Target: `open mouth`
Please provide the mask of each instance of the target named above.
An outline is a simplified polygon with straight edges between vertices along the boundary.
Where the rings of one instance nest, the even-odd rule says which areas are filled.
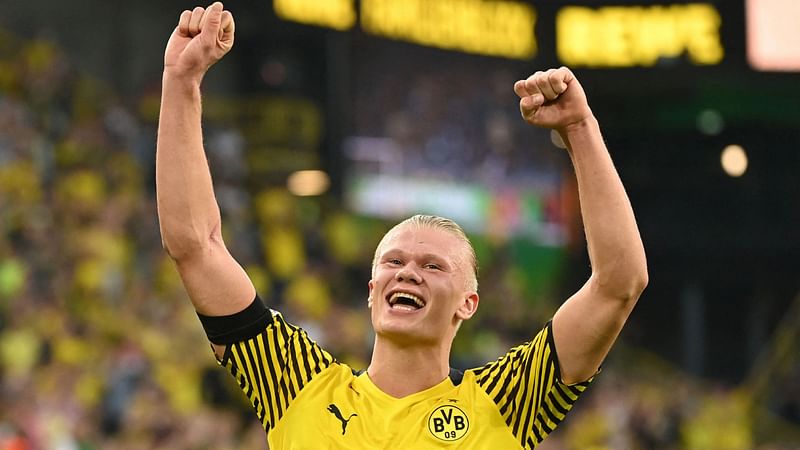
[[[413,294],[402,292],[395,292],[389,296],[388,301],[391,308],[397,310],[414,311],[423,308],[425,305],[425,301]]]

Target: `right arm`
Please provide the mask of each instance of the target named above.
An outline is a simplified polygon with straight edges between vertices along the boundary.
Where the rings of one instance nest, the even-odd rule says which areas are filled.
[[[213,345],[219,361],[237,380],[267,432],[273,429],[296,396],[311,379],[334,363],[334,359],[308,337],[306,332],[284,321],[281,315],[266,308],[256,297],[254,286],[240,265],[233,258],[222,241],[220,212],[214,194],[212,181],[202,142],[200,83],[208,68],[228,52],[233,44],[234,24],[232,17],[218,1],[205,10],[201,8],[183,12],[178,25],[170,38],[166,51],[156,157],[156,178],[158,213],[163,245],[176,265],[193,304]]]
[[[208,316],[225,316],[244,310],[255,299],[255,289],[241,266],[233,259],[222,240],[220,213],[215,197],[210,173],[202,142],[200,84],[208,68],[228,52],[233,45],[234,25],[232,15],[218,2],[205,9],[199,7],[182,13],[178,25],[170,37],[165,53],[165,63],[156,155],[156,180],[158,213],[163,246],[175,262],[189,296],[198,313]]]

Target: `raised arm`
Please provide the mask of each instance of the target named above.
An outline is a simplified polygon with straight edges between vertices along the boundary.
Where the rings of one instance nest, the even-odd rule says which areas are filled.
[[[629,200],[604,143],[598,123],[589,106],[582,87],[569,69],[562,67],[544,72],[538,72],[527,79],[516,82],[514,88],[520,99],[520,108],[523,118],[530,124],[555,129],[565,142],[576,173],[581,210],[592,271],[589,280],[559,308],[553,319],[552,327],[563,381],[569,383],[586,380],[596,372],[613,344],[648,281],[645,253]]]
[[[199,313],[209,316],[229,315],[245,309],[255,297],[254,287],[242,268],[231,256],[222,241],[220,213],[215,197],[211,177],[202,142],[200,84],[208,68],[221,58],[231,49],[234,39],[234,22],[231,13],[223,10],[223,5],[217,1],[207,9],[201,8],[183,12],[166,48],[162,95],[157,144],[156,169],[157,202],[162,242],[167,252],[175,262],[192,302]]]

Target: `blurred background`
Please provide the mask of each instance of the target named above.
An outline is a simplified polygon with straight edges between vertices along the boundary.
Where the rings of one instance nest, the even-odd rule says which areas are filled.
[[[558,139],[521,122],[512,82],[549,67],[570,65],[581,80],[636,212],[649,259],[650,283],[595,384],[541,449],[800,449],[800,164],[800,2],[789,0],[678,2],[572,0],[568,2],[506,0],[230,0],[237,26],[234,50],[209,73],[204,84],[204,134],[228,246],[249,273],[262,297],[343,361],[362,369],[368,363],[372,338],[365,304],[371,257],[379,238],[392,224],[418,211],[453,217],[467,229],[480,257],[481,312],[463,326],[454,346],[452,365],[466,369],[493,359],[532,336],[589,274],[572,169]],[[3,0],[0,29],[0,449],[266,449],[264,434],[235,382],[217,364],[174,269],[161,247],[154,198],[154,161],[163,49],[181,11],[196,4],[177,0],[141,0],[136,2]]]

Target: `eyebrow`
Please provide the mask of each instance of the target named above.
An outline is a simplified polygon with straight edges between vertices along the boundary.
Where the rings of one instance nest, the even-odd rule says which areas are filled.
[[[432,261],[445,267],[449,268],[457,264],[455,262],[451,263],[444,257],[434,253],[423,253],[416,256],[424,261]],[[396,256],[400,256],[404,258],[410,258],[412,254],[402,249],[398,248],[393,248],[384,252],[381,256],[381,261],[388,257]]]

